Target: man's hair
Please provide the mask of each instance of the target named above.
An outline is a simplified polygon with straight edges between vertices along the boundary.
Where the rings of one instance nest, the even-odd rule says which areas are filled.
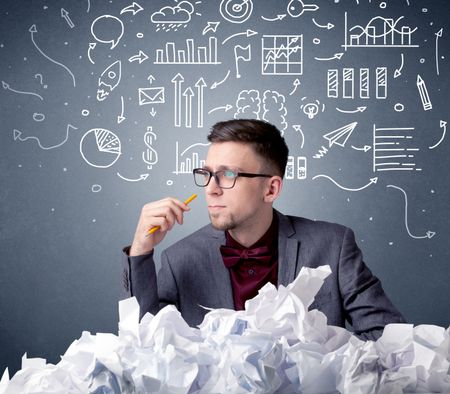
[[[232,142],[236,142],[250,144],[258,155],[265,161],[264,168],[270,169],[273,172],[282,177],[284,176],[288,155],[288,148],[286,143],[279,130],[273,125],[264,121],[252,119],[233,119],[231,120],[219,122],[212,126],[210,133],[207,138],[211,143]]]

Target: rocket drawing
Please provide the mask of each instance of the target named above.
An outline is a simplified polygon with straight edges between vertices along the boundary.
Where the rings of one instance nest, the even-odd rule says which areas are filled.
[[[117,60],[104,70],[100,77],[98,81],[97,98],[98,101],[102,101],[106,99],[109,95],[116,87],[120,83],[121,77],[121,61]]]

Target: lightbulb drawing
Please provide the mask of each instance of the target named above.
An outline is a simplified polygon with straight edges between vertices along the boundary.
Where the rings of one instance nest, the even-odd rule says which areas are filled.
[[[303,103],[300,107],[304,114],[308,116],[309,119],[313,119],[319,112],[323,112],[325,108],[325,104],[320,104],[319,100],[315,100],[315,102],[311,102],[304,104]],[[302,101],[303,101],[307,98],[303,96]]]

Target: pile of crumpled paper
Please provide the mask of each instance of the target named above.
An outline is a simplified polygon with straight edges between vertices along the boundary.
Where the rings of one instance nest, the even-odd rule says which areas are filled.
[[[328,265],[315,269],[303,268],[295,281],[287,287],[281,286],[277,289],[270,283],[264,286],[256,297],[246,302],[245,312],[222,309],[209,311],[199,328],[190,328],[175,307],[167,306],[154,316],[147,313],[139,323],[139,308],[135,297],[119,302],[120,319],[118,335],[104,333],[92,334],[83,331],[81,338],[72,343],[57,365],[47,364],[44,359],[28,359],[24,356],[21,369],[10,380],[6,369],[0,384],[0,393],[231,393],[361,393],[450,392],[450,329],[431,325],[390,324],[386,328],[378,341],[362,341],[343,328],[328,325],[324,314],[316,310],[307,311],[324,280],[331,273]]]

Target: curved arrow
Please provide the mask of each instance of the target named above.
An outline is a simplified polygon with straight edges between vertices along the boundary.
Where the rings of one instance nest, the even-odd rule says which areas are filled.
[[[313,23],[318,27],[321,28],[325,28],[329,30],[332,28],[334,28],[334,25],[331,23],[327,23],[327,25],[320,25],[320,24],[316,22],[314,18],[312,18]]]
[[[312,180],[314,180],[319,177],[323,177],[328,179],[332,182],[337,186],[342,189],[348,191],[360,191],[368,187],[373,184],[377,183],[378,177],[370,178],[370,182],[363,186],[359,188],[348,188],[344,187],[336,182],[335,180],[328,176],[326,175],[320,174],[313,177]]]
[[[302,150],[304,145],[305,139],[303,132],[301,128],[301,125],[292,125],[292,127],[293,127],[295,131],[297,131],[301,134],[302,138],[301,148]]]
[[[332,56],[333,57],[325,58],[320,58],[316,57],[313,59],[320,61],[328,61],[336,59],[339,60],[342,58],[343,54],[344,53],[337,53]]]
[[[133,179],[127,178],[123,176],[118,172],[116,174],[122,179],[129,182],[137,182],[142,180],[146,180],[148,178],[149,174],[141,174],[139,178],[135,179]]]
[[[222,80],[218,82],[214,82],[211,87],[210,89],[214,89],[218,86],[226,81],[230,74],[230,70],[229,69],[226,75]]]
[[[253,35],[258,34],[258,33],[252,30],[248,29],[248,30],[244,32],[236,33],[228,37],[223,41],[222,40],[222,45],[226,42],[232,38],[233,38],[240,35],[247,35],[245,36],[249,37]]]
[[[441,28],[436,34],[435,32],[436,37],[435,46],[435,58],[437,75],[439,75],[439,58],[438,51],[439,53],[438,42],[439,38],[442,37],[443,32],[443,28]]]
[[[351,148],[359,151],[363,151],[366,152],[371,149],[371,146],[365,145],[364,147],[360,148],[356,147],[352,145]]]
[[[394,78],[396,78],[400,76],[401,75],[401,71],[404,65],[404,56],[402,52],[401,55],[401,64],[399,68],[395,70],[394,74]]]
[[[223,109],[226,111],[224,112],[229,112],[227,111],[233,108],[233,106],[228,104],[225,106],[220,106],[212,109],[207,113],[210,114],[215,111]]]
[[[138,54],[132,56],[127,60],[130,62],[138,61],[140,65],[143,61],[144,61],[148,59],[148,57],[141,49]]]
[[[437,233],[432,231],[428,230],[424,236],[416,236],[411,233],[409,229],[408,222],[408,200],[406,192],[401,188],[397,186],[393,185],[387,185],[388,188],[394,188],[399,190],[403,193],[405,200],[405,226],[409,236],[415,239],[423,239],[427,238],[430,239]]]
[[[33,92],[29,92],[16,90],[11,88],[9,84],[3,81],[2,82],[2,87],[6,90],[8,90],[18,94],[22,94],[31,95],[38,97],[40,100],[44,100],[42,96],[38,94]]]
[[[123,96],[121,96],[121,113],[122,114],[118,115],[117,119],[117,123],[119,124],[126,119],[124,116],[124,103]]]
[[[138,3],[134,2],[130,5],[122,9],[120,13],[121,15],[126,12],[132,12],[133,14],[133,16],[137,14],[139,12],[143,10],[143,9]]]
[[[96,63],[92,60],[91,55],[91,50],[92,50],[96,47],[96,43],[91,43],[93,42],[89,43],[88,53],[88,57],[89,61],[93,64],[94,64]]]
[[[69,124],[67,126],[65,139],[60,143],[56,145],[51,146],[47,146],[47,147],[42,145],[38,137],[32,136],[25,137],[23,138],[21,137],[22,133],[20,130],[15,129],[13,130],[13,134],[14,140],[18,140],[22,142],[31,139],[33,139],[37,141],[39,147],[44,150],[48,150],[60,147],[61,146],[67,142],[70,128],[74,129],[78,129],[76,127]]]
[[[263,16],[261,16],[262,19],[268,21],[272,22],[275,21],[284,19],[285,16],[286,18],[286,14],[280,14],[278,15],[274,18],[267,18]]]
[[[35,24],[34,24],[30,27],[29,31],[31,34],[31,39],[33,43],[36,48],[45,58],[54,63],[62,67],[71,75],[73,82],[74,87],[76,87],[76,83],[74,75],[68,67],[63,64],[56,61],[51,58],[47,55],[39,48],[34,39],[34,34],[37,33],[37,28]]]
[[[446,132],[446,128],[447,122],[442,120],[440,120],[440,128],[443,128],[443,133],[441,139],[434,145],[430,147],[429,148],[429,149],[433,149],[435,148],[444,140]]]
[[[291,95],[296,91],[296,90],[299,85],[301,85],[301,82],[297,77],[293,82],[294,89],[288,94]]]
[[[336,110],[342,113],[354,113],[361,112],[361,113],[365,111],[367,107],[365,106],[360,106],[353,110],[343,110],[337,107],[336,106]]]

